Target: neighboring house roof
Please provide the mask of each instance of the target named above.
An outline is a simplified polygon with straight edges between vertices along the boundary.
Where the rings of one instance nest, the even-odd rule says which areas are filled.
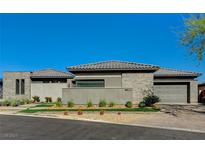
[[[159,68],[159,66],[147,64],[142,64],[133,62],[115,61],[102,61],[104,62],[100,62],[85,64],[75,66],[67,67],[67,68],[70,72],[83,71],[124,71],[143,70],[158,70]]]
[[[72,73],[68,72],[59,71],[54,69],[42,69],[44,70],[35,71],[31,72],[31,78],[73,78],[74,76]]]
[[[197,84],[200,86],[205,86],[205,82],[201,82],[203,83]]]
[[[155,72],[154,75],[156,77],[163,77],[167,76],[165,77],[169,76],[167,77],[180,76],[178,77],[183,76],[191,76],[196,77],[201,75],[201,73],[194,72],[184,71],[177,70],[171,69],[161,68]]]

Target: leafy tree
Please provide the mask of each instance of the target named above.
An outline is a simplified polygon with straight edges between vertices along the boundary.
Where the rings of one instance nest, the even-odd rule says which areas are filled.
[[[180,35],[180,41],[182,45],[188,48],[191,55],[195,55],[200,62],[204,59],[203,58],[205,51],[205,18],[204,14],[201,14],[197,15],[192,15],[184,20],[184,29]]]

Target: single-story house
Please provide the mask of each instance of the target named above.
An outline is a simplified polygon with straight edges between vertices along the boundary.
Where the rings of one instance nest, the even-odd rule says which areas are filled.
[[[155,94],[159,96],[162,103],[169,103],[173,104],[178,103],[198,103],[198,84],[196,78],[202,74],[199,73],[162,68],[155,65],[135,63],[136,62],[110,61],[103,61],[105,62],[100,62],[67,67],[68,72],[64,72],[52,69],[47,69],[38,71],[26,72],[4,72],[3,77],[3,99],[24,98],[31,98],[36,95],[43,99],[46,97],[50,97],[54,100],[58,97],[62,97],[63,102],[65,103],[70,100],[74,101],[77,104],[83,104],[90,100],[94,103],[98,103],[100,99],[105,99],[108,101],[112,101],[116,103],[124,103],[127,101],[132,101],[135,103],[139,103],[145,95],[147,90],[153,90]]]

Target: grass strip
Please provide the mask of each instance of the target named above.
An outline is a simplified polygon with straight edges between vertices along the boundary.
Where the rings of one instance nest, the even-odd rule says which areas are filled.
[[[81,111],[88,112],[95,112],[105,110],[103,111],[118,112],[157,112],[161,110],[159,109],[152,108],[148,108],[144,107],[146,108],[126,108],[120,109],[122,108],[105,109],[80,109]],[[79,109],[33,109],[27,108],[29,109],[26,109],[19,112],[25,113],[29,113],[44,112],[56,112],[71,111],[79,111]]]
[[[33,107],[51,107],[55,105],[53,104],[39,104],[35,106]]]

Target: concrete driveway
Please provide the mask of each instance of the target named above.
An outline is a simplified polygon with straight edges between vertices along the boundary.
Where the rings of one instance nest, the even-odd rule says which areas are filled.
[[[114,139],[120,139],[124,140],[133,139],[145,140],[148,139],[152,140],[156,140],[163,139],[161,140],[184,139],[189,139],[187,140],[196,139],[205,139],[205,133],[186,132],[186,131],[171,130],[152,128],[141,127],[135,126],[130,126],[114,124],[110,124],[93,122],[79,121],[63,119],[41,118],[34,117],[18,116],[0,115],[0,139],[12,139],[10,140],[22,139],[55,140],[53,139],[60,140],[79,140],[94,139],[98,140],[107,139],[109,140]]]

